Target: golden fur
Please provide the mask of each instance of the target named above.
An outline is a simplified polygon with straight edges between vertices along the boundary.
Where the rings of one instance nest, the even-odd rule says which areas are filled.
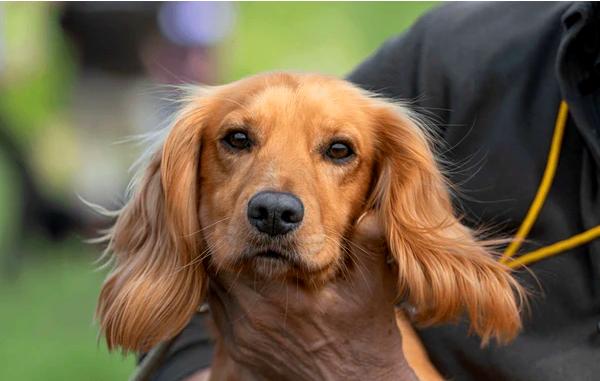
[[[204,297],[208,274],[218,271],[249,272],[260,277],[292,279],[305,287],[318,287],[343,269],[348,260],[344,246],[355,223],[364,212],[375,212],[386,233],[390,255],[398,265],[398,295],[417,309],[413,320],[418,324],[451,323],[467,313],[473,330],[486,342],[492,337],[504,341],[513,338],[520,330],[519,299],[523,292],[506,267],[496,261],[482,242],[455,216],[449,195],[449,188],[436,163],[427,134],[402,107],[376,97],[342,80],[313,74],[275,73],[260,75],[192,95],[176,119],[159,149],[154,153],[130,201],[120,211],[109,238],[115,264],[102,289],[97,314],[109,347],[131,351],[147,350],[159,342],[173,337],[183,328]],[[290,236],[277,240],[276,246],[294,249],[294,264],[247,261],[247,247],[260,248],[269,246],[255,235],[246,218],[246,204],[251,196],[263,189],[291,192],[304,202],[306,213],[301,227]],[[351,143],[357,157],[342,166],[323,159],[322,147],[339,137]],[[257,142],[250,152],[232,154],[219,143],[228,130],[243,128]]]

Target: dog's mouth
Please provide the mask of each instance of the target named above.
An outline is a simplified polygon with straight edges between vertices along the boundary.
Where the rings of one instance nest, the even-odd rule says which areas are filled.
[[[269,248],[256,248],[253,250],[249,250],[245,256],[246,262],[255,274],[261,275],[270,278],[282,275],[289,274],[290,271],[298,271],[302,266],[300,259],[291,252]]]
[[[246,269],[258,276],[268,279],[282,277],[302,282],[305,280],[310,280],[312,284],[316,283],[329,277],[334,266],[332,262],[315,266],[303,259],[300,251],[295,246],[282,246],[276,247],[264,245],[266,246],[249,246],[242,252],[241,259],[238,263],[242,269]]]
[[[255,267],[269,266],[269,268],[275,267],[283,269],[299,268],[304,267],[300,257],[296,254],[294,250],[289,250],[281,248],[265,247],[257,248],[246,250],[244,257],[247,262]]]
[[[281,261],[288,261],[290,260],[289,256],[285,255],[281,252],[280,251],[272,250],[268,250],[260,251],[253,255],[257,258],[272,260]]]

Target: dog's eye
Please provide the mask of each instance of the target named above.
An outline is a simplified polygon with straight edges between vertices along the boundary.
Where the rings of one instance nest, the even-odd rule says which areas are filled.
[[[246,132],[240,131],[232,131],[226,135],[223,139],[223,141],[228,147],[239,150],[243,150],[249,148],[252,143]]]
[[[349,145],[343,142],[334,142],[326,149],[325,153],[328,158],[336,162],[344,162],[351,158],[354,154],[354,152]]]

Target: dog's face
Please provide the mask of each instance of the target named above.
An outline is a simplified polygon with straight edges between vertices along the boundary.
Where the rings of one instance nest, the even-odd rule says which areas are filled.
[[[376,124],[367,99],[362,93],[344,81],[316,76],[271,75],[251,78],[217,90],[204,100],[211,116],[204,126],[201,139],[199,221],[211,263],[221,270],[246,271],[269,277],[289,276],[312,283],[332,275],[344,259],[343,249],[352,225],[364,210],[374,169]]]
[[[345,81],[317,75],[276,73],[257,76],[190,96],[136,185],[136,192],[119,214],[110,236],[109,250],[114,254],[115,266],[102,288],[97,313],[110,348],[119,346],[127,350],[144,350],[175,335],[183,328],[204,296],[208,274],[214,271],[246,272],[267,279],[294,280],[300,285],[319,287],[349,260],[344,249],[350,241],[352,228],[363,213],[374,213],[385,230],[390,256],[396,261],[398,272],[398,294],[417,308],[416,321],[425,324],[453,321],[466,312],[473,328],[486,342],[490,337],[512,338],[520,328],[519,308],[514,296],[521,290],[506,268],[495,261],[481,242],[455,217],[446,183],[437,166],[426,133],[401,108],[358,89]]]

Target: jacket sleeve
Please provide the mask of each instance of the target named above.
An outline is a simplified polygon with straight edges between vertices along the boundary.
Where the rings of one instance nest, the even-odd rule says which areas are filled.
[[[138,366],[131,380],[157,381],[178,381],[183,380],[198,371],[210,367],[213,355],[214,344],[208,332],[207,321],[208,313],[197,313],[192,318],[184,330],[175,338],[156,347],[148,354],[141,355]]]

